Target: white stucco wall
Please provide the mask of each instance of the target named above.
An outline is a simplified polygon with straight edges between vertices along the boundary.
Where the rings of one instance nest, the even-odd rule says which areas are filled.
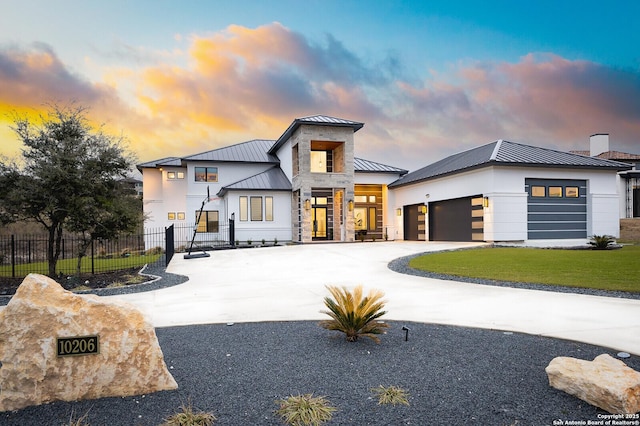
[[[244,242],[250,239],[256,244],[263,239],[270,242],[277,238],[279,242],[291,241],[292,237],[291,220],[291,192],[285,191],[230,191],[226,197],[229,218],[233,213],[235,216],[235,226],[236,232],[235,239],[239,241]],[[239,202],[240,196],[259,196],[263,197],[263,221],[251,221],[250,214],[247,221],[240,221]],[[265,221],[265,206],[264,197],[273,197],[273,221]]]

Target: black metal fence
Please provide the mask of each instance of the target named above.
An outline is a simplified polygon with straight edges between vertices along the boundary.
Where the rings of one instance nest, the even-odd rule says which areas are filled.
[[[148,229],[143,233],[132,235],[123,235],[113,240],[95,240],[90,242],[80,260],[80,274],[96,274],[131,268],[141,267],[146,264],[152,266],[167,266],[175,252],[200,251],[233,247],[233,219],[227,223],[219,223],[216,232],[194,232],[196,225],[171,226],[167,228]],[[48,274],[47,250],[48,252],[48,235],[9,235],[0,237],[0,277],[22,278],[31,273]],[[84,243],[78,236],[66,235],[61,242],[61,249],[56,269],[57,275],[76,275],[78,271],[78,258]]]

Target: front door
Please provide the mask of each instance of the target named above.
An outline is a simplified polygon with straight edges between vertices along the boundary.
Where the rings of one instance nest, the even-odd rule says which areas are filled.
[[[322,207],[314,206],[312,209],[312,239],[327,239],[327,207]]]

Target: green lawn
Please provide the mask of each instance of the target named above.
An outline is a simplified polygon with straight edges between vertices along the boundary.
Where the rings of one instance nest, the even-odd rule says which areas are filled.
[[[94,261],[94,269],[96,273],[114,271],[138,267],[156,262],[160,256],[159,254],[149,255],[144,254],[142,255],[134,255],[127,257],[105,258],[96,258]],[[35,262],[33,263],[16,265],[15,270],[16,277],[23,277],[30,273],[35,273],[48,274],[48,266],[47,262]],[[77,258],[59,260],[57,264],[57,272],[66,275],[75,275],[77,266]],[[82,273],[91,273],[91,258],[85,257],[82,262]],[[0,266],[0,276],[7,277],[11,277],[12,272],[11,265],[4,265]]]
[[[420,256],[411,260],[409,264],[413,268],[450,275],[506,281],[521,282],[633,292],[640,292],[640,246],[625,246],[621,249],[613,250],[570,250],[523,248],[484,248],[435,253]]]

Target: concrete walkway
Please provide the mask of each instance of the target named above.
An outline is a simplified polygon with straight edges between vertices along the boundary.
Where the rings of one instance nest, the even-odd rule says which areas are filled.
[[[387,263],[396,258],[421,252],[445,250],[480,245],[472,243],[378,242],[374,243],[316,244],[210,252],[212,257],[186,260],[177,253],[168,268],[168,272],[189,276],[189,282],[157,291],[107,297],[128,301],[147,311],[156,327],[214,323],[300,320],[317,320],[327,318],[320,311],[324,309],[323,299],[328,293],[324,285],[344,285],[350,287],[363,283],[365,290],[376,288],[385,291],[387,319],[392,320],[445,324],[519,332],[579,341],[640,355],[640,300],[614,298],[490,286],[440,280],[400,274],[387,269]]]

